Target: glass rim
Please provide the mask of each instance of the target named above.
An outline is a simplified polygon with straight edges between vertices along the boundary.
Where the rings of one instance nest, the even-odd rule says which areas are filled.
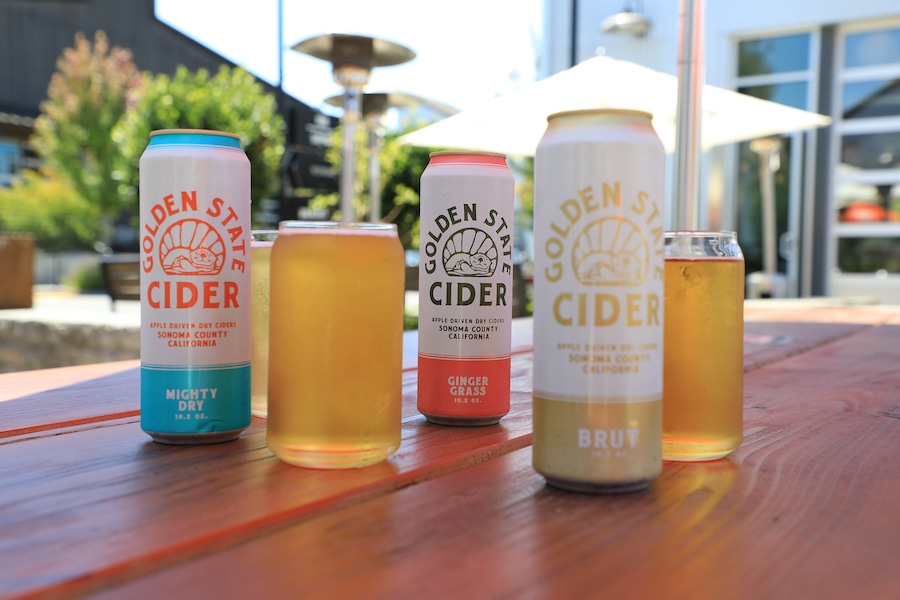
[[[728,230],[668,230],[663,233],[666,238],[682,238],[695,237],[699,238],[704,237],[723,237],[727,236],[732,237],[736,237],[737,235],[736,231]]]
[[[292,230],[321,230],[325,231],[332,230],[387,231],[397,232],[397,225],[393,223],[371,222],[326,221],[286,220],[279,222],[278,232],[286,232]]]

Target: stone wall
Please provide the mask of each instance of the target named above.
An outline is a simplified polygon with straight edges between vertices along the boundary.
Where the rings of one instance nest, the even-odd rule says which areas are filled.
[[[10,372],[140,358],[140,327],[115,327],[91,325],[57,324],[36,322],[0,321],[0,372]]]

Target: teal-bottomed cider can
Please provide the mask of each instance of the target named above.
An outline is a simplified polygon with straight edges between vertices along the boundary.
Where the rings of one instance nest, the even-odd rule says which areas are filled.
[[[154,131],[140,160],[141,347],[141,427],[157,442],[172,444],[201,444],[223,442],[237,438],[250,423],[250,355],[251,351],[250,292],[250,166],[237,135],[224,132],[186,129]]]

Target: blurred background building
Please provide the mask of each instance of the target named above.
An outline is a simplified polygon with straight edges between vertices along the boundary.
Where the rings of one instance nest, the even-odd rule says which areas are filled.
[[[705,1],[705,82],[832,117],[830,127],[782,136],[775,175],[779,268],[786,276],[789,296],[829,295],[874,297],[884,302],[900,302],[900,3],[894,0],[733,0],[726,2]],[[545,0],[541,76],[548,76],[600,53],[665,72],[677,73],[680,0]],[[759,156],[744,142],[716,148],[704,154],[701,196],[702,227],[736,229],[747,260],[748,274],[762,267]]]
[[[0,0],[0,185],[8,185],[19,170],[38,167],[37,159],[28,142],[41,103],[47,96],[47,88],[63,50],[72,46],[78,31],[91,40],[96,30],[104,30],[111,45],[131,49],[137,69],[154,73],[174,74],[180,64],[192,71],[204,68],[214,74],[221,65],[236,66],[228,60],[157,19],[154,0]],[[270,200],[264,208],[270,223],[302,216],[310,197],[337,191],[337,179],[333,168],[325,159],[325,152],[337,120],[284,93],[263,80],[259,80],[265,89],[276,95],[286,126],[286,151],[281,169],[282,183],[280,196]]]

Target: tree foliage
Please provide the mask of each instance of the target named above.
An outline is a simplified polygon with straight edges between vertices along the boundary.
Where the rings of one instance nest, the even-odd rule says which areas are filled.
[[[22,173],[22,178],[8,188],[0,188],[0,230],[5,231],[33,234],[37,247],[45,251],[52,252],[67,250],[89,250],[105,234],[101,208],[96,204],[86,200],[68,183],[46,168],[43,172],[27,170]]]
[[[113,137],[120,149],[118,172],[120,195],[132,199],[137,197],[139,177],[138,167],[139,159],[147,144],[151,130],[181,128],[218,130],[238,134],[251,165],[251,197],[254,202],[271,197],[277,192],[280,181],[280,164],[284,150],[284,121],[278,112],[275,100],[252,75],[242,69],[224,66],[212,77],[205,68],[192,73],[186,67],[179,67],[174,75],[146,75],[141,95],[133,109],[129,110],[113,131]]]
[[[46,165],[50,167],[83,198],[98,207],[102,213],[115,214],[120,203],[117,182],[112,174],[120,149],[110,136],[110,132],[128,108],[142,81],[129,50],[118,47],[111,48],[104,32],[96,31],[93,46],[80,31],[75,37],[75,46],[64,51],[57,63],[58,70],[52,77],[48,89],[48,97],[41,105],[41,115],[36,119],[32,143]]]

